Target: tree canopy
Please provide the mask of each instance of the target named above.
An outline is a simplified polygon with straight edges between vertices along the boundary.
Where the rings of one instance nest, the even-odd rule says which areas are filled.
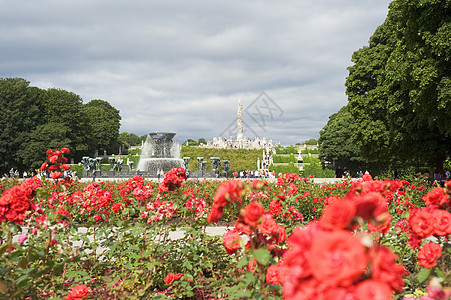
[[[45,90],[29,86],[29,82],[21,78],[0,78],[0,158],[0,172],[5,173],[11,168],[22,170],[34,170],[45,160],[45,151],[49,148],[56,148],[67,147],[72,151],[67,157],[79,161],[83,155],[93,155],[95,150],[100,145],[105,148],[109,145],[117,151],[120,120],[119,112],[107,102],[102,100],[94,100],[84,106],[81,97],[71,92],[60,89],[53,88]]]
[[[352,141],[358,145],[362,156],[372,160],[386,160],[394,158],[411,159],[440,168],[451,151],[451,78],[450,52],[451,44],[450,1],[425,0],[421,1],[395,0],[390,4],[387,20],[379,26],[369,41],[369,45],[360,49],[353,54],[352,59],[354,65],[348,68],[349,72],[345,85],[348,98],[348,109],[354,119],[352,126]]]
[[[142,142],[143,138],[133,133],[123,132],[119,134],[119,138],[120,142],[124,144],[128,147],[129,146],[141,146]]]
[[[98,100],[92,100],[83,106],[83,113],[86,115],[88,124],[92,128],[92,132],[95,142],[95,148],[102,152],[104,151],[111,153],[117,151],[120,143],[119,138],[120,121],[121,117],[118,110],[112,106],[107,101],[96,99]]]
[[[42,113],[42,104],[39,90],[29,87],[29,82],[20,78],[0,78],[0,158],[0,172],[5,172],[11,168],[25,168],[24,164],[17,152],[27,140],[30,132],[37,126],[45,121],[45,117]]]
[[[320,132],[319,145],[319,158],[324,162],[328,162],[336,169],[349,169],[358,170],[365,161],[360,157],[360,151],[356,144],[351,141],[352,131],[350,126],[354,123],[354,119],[348,110],[348,106],[344,106],[340,111],[330,116],[328,122]]]

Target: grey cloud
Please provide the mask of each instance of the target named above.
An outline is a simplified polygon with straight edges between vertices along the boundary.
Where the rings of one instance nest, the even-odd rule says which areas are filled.
[[[241,98],[245,105],[251,103],[263,90],[285,110],[281,119],[268,120],[267,130],[257,133],[285,143],[291,143],[317,136],[330,115],[346,104],[344,83],[352,52],[365,45],[373,32],[385,19],[389,0],[268,1],[241,2],[237,0],[222,2],[201,0],[197,1],[110,1],[69,0],[64,2],[53,0],[25,1],[0,0],[0,77],[23,77],[39,88],[57,87],[77,93],[87,102],[93,99],[105,99],[122,112],[122,131],[144,134],[154,130],[175,130],[181,139],[203,137],[209,139],[217,135],[236,118],[236,101]]]

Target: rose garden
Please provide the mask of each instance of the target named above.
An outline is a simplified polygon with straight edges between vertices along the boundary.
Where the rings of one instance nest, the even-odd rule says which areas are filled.
[[[184,168],[171,169],[161,182],[149,181],[137,176],[127,181],[85,183],[62,178],[61,171],[69,168],[65,155],[70,149],[47,150],[48,160],[40,168],[48,174],[47,179],[30,178],[24,181],[6,180],[0,186],[0,220],[2,228],[0,239],[0,298],[15,299],[336,299],[448,299],[451,294],[450,284],[451,182],[446,182],[443,187],[429,184],[420,177],[413,182],[399,180],[373,180],[369,174],[358,180],[324,184],[313,183],[311,179],[288,173],[280,176],[275,183],[257,180],[229,180],[225,181],[187,180]],[[226,233],[220,236],[208,234],[206,229],[226,227]],[[185,233],[181,239],[170,235],[176,231]]]

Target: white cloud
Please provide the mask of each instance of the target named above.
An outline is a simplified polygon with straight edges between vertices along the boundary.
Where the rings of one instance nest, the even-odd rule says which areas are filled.
[[[248,105],[264,90],[285,112],[279,119],[267,120],[266,129],[256,133],[284,143],[294,143],[313,137],[318,137],[329,116],[346,104],[344,81],[353,51],[365,45],[377,26],[383,23],[387,13],[389,0],[269,1],[244,2],[236,0],[220,2],[203,0],[193,1],[139,1],[127,2],[115,0],[91,1],[57,0],[25,1],[0,0],[0,77],[22,77],[41,88],[58,87],[78,94],[87,102],[93,99],[105,99],[121,111],[122,131],[133,132],[140,135],[153,131],[176,131],[181,139],[203,137],[209,139],[221,133],[236,117],[236,102],[241,98],[244,105]]]

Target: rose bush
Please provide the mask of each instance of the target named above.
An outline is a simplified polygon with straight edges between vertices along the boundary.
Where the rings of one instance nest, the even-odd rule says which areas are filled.
[[[0,220],[2,228],[0,239],[0,298],[22,299],[27,298],[48,299],[164,299],[168,298],[191,299],[350,299],[435,297],[442,300],[449,296],[451,215],[450,206],[451,182],[443,187],[427,187],[422,181],[413,183],[400,180],[374,180],[369,176],[356,181],[344,181],[333,184],[316,184],[295,174],[283,174],[276,182],[231,180],[220,183],[215,181],[185,181],[184,170],[176,169],[168,172],[161,185],[138,176],[126,181],[82,183],[62,178],[56,173],[64,170],[66,148],[48,151],[48,160],[41,168],[49,174],[41,180],[35,177],[22,182],[13,179],[2,183],[0,202]],[[207,235],[206,228],[220,224],[228,229],[224,237]],[[174,230],[182,230],[185,238],[177,239],[170,237]]]

